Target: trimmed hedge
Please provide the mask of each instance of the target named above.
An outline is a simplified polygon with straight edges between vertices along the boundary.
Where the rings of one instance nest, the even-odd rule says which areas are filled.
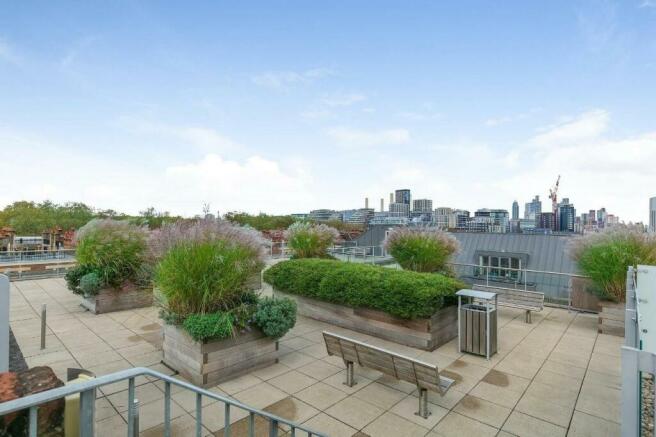
[[[421,273],[391,269],[384,267],[330,260],[314,259],[297,259],[278,263],[264,272],[264,280],[280,291],[356,308],[365,307],[379,310],[404,319],[426,318],[432,316],[437,310],[455,303],[455,292],[466,286],[459,281],[439,274]]]

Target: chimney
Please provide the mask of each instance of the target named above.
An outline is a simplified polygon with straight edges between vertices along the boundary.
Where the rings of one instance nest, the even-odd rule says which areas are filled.
[[[380,212],[384,212],[384,200],[382,197],[380,200]]]
[[[394,203],[394,199],[393,195],[394,197],[393,193],[390,193],[390,202],[388,203],[392,204],[390,203]]]
[[[365,209],[368,209],[369,207],[369,201],[368,197],[365,197]]]

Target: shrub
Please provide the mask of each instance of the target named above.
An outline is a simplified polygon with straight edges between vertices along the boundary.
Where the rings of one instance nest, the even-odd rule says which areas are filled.
[[[323,258],[328,257],[327,250],[339,237],[339,232],[335,229],[324,224],[314,224],[303,222],[298,222],[291,225],[285,232],[285,237],[287,244],[292,250],[294,258]]]
[[[124,282],[134,280],[145,261],[146,247],[146,230],[125,221],[118,221],[107,219],[94,219],[81,228],[76,236],[77,242],[76,258],[82,268],[87,268],[97,273],[103,285],[108,285],[119,289]]]
[[[76,265],[76,266],[68,270],[65,275],[65,279],[68,289],[75,292],[79,292],[79,288],[80,280],[83,276],[93,271],[93,269],[88,266]]]
[[[223,339],[232,336],[234,330],[233,325],[233,318],[230,313],[220,312],[207,314],[191,314],[184,320],[183,325],[184,330],[196,341],[200,342],[213,339]]]
[[[596,291],[601,297],[621,301],[625,300],[626,284],[626,276],[628,267],[640,264],[656,264],[656,235],[645,233],[642,228],[630,226],[617,226],[598,233],[587,234],[575,240],[570,249],[570,253],[582,272],[590,277],[596,286]]]
[[[79,289],[84,296],[93,296],[97,294],[102,287],[102,282],[100,278],[96,272],[90,272],[81,277],[79,283]]]
[[[230,310],[242,303],[242,298],[247,289],[248,278],[262,268],[262,240],[254,235],[251,230],[227,223],[214,220],[202,220],[191,224],[178,224],[163,227],[155,242],[154,256],[160,259],[156,272],[155,281],[163,298],[166,310],[184,319],[193,314],[203,314]]]
[[[451,255],[457,251],[459,246],[458,241],[447,233],[433,228],[421,228],[397,227],[389,233],[384,243],[386,250],[390,253],[403,269],[427,273],[448,271],[447,263]]]
[[[280,291],[309,297],[352,307],[367,307],[383,311],[391,315],[406,319],[412,319],[429,317],[438,310],[455,302],[455,292],[465,286],[458,280],[441,275],[396,270],[384,267],[328,260],[308,259],[299,259],[278,263],[264,272],[264,280]]]
[[[253,317],[254,323],[268,336],[274,338],[281,338],[296,324],[296,313],[297,309],[296,304],[293,300],[285,298],[279,299],[264,297],[257,305],[257,309]]]

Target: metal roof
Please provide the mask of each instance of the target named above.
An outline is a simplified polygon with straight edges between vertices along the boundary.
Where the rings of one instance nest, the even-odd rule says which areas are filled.
[[[477,253],[484,252],[492,252],[522,255],[521,258],[527,263],[521,267],[526,269],[563,273],[578,273],[577,264],[568,256],[568,246],[574,237],[559,235],[525,234],[511,233],[451,233],[460,243],[460,251],[454,258],[453,262],[467,264],[478,264],[478,258]]]

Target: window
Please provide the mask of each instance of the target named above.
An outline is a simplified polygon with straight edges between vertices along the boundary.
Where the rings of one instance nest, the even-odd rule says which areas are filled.
[[[477,276],[489,276],[489,279],[507,281],[518,281],[521,276],[521,272],[522,264],[521,259],[516,257],[481,255],[479,258],[479,266],[476,273]]]

